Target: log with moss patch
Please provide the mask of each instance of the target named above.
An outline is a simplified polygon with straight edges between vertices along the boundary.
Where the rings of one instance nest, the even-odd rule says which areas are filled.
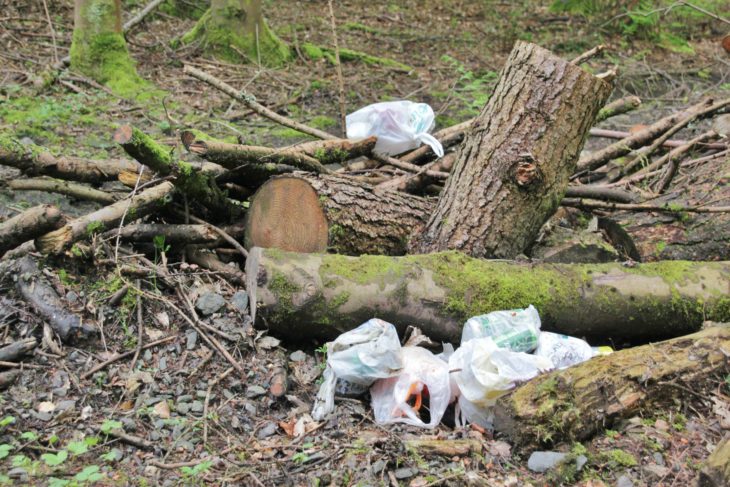
[[[17,168],[28,176],[45,175],[66,180],[96,183],[113,180],[123,171],[138,172],[141,165],[134,161],[120,159],[98,160],[77,157],[55,156],[42,147],[34,144],[26,144],[11,136],[4,134],[0,134],[0,164]]]
[[[408,324],[418,326],[432,339],[459,343],[463,323],[470,317],[498,310],[522,308],[532,304],[539,310],[544,329],[575,336],[585,336],[601,344],[673,337],[696,331],[704,320],[730,321],[730,262],[663,262],[627,267],[621,264],[534,264],[476,259],[454,252],[398,257],[376,256],[349,257],[337,255],[287,253],[279,249],[251,249],[246,265],[247,289],[253,301],[258,303],[256,322],[287,338],[312,338],[331,339],[373,317],[385,319],[403,331]]]
[[[216,183],[214,174],[208,174],[196,170],[188,163],[178,160],[173,154],[173,149],[160,144],[143,132],[136,128],[129,125],[123,125],[117,129],[114,135],[114,140],[132,157],[161,175],[175,175],[174,185],[193,201],[215,212],[222,214],[231,214],[232,206]]]
[[[409,235],[425,223],[433,204],[428,200],[396,192],[376,192],[372,186],[341,177],[297,173],[268,180],[252,198],[246,217],[246,246],[276,247],[298,252],[323,252],[328,249],[341,253],[355,255],[367,253],[372,254],[401,255],[406,252]]]
[[[693,334],[661,342],[623,350],[607,356],[597,357],[579,365],[535,378],[499,400],[495,409],[495,428],[508,435],[514,443],[521,445],[551,444],[566,441],[583,441],[620,420],[634,416],[643,411],[651,414],[667,405],[704,396],[717,387],[718,377],[725,377],[730,371],[730,363],[727,353],[730,348],[730,326],[709,328]]]
[[[119,200],[123,195],[119,193],[108,192],[93,188],[87,185],[53,178],[30,178],[26,179],[15,179],[8,182],[8,187],[14,190],[33,191],[38,191],[62,194],[76,199],[83,200],[92,201],[104,204],[109,204]]]
[[[158,185],[148,188],[128,199],[122,200],[93,212],[70,221],[60,228],[37,238],[35,242],[36,248],[40,253],[60,253],[77,241],[83,238],[88,237],[117,225],[124,218],[128,221],[136,220],[154,209],[166,203],[166,198],[172,193],[174,186],[169,182],[164,182]]]
[[[7,251],[63,225],[63,216],[59,209],[50,205],[40,205],[31,208],[9,219],[4,222],[0,223],[0,257]]]

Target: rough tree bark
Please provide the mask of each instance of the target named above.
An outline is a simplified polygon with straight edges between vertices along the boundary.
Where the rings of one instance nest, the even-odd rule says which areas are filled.
[[[273,247],[300,252],[323,252],[330,249],[340,253],[353,255],[368,254],[401,255],[406,252],[409,234],[424,225],[433,206],[430,201],[405,194],[385,191],[376,193],[373,187],[340,177],[297,173],[272,179],[264,184],[253,197],[246,218],[246,247]]]
[[[658,343],[622,350],[607,356],[599,357],[562,371],[558,371],[535,378],[498,401],[495,411],[495,428],[511,437],[514,443],[521,445],[551,444],[566,441],[582,441],[621,419],[633,416],[642,410],[655,411],[664,405],[673,404],[678,397],[700,395],[717,387],[717,377],[725,377],[730,370],[727,352],[730,347],[730,326],[709,328],[694,334]]]
[[[116,93],[125,97],[135,97],[147,85],[137,74],[134,63],[128,52],[121,25],[121,0],[75,0],[73,40],[70,52],[71,68],[80,72],[106,85]]]
[[[595,118],[611,91],[610,85],[542,48],[519,41],[507,61],[493,95],[467,134],[450,177],[425,230],[412,240],[412,251],[422,253],[451,249],[463,251],[473,256],[511,258],[522,252],[537,236],[540,228],[557,208],[576,165],[577,158]]]
[[[679,336],[696,331],[705,319],[720,321],[730,320],[730,262],[663,262],[626,267],[619,263],[599,264],[532,264],[474,259],[456,252],[401,257],[367,256],[355,258],[338,255],[288,253],[279,250],[254,248],[250,252],[246,263],[247,289],[252,301],[258,304],[255,316],[258,325],[266,324],[271,331],[291,339],[314,338],[331,339],[373,317],[378,317],[395,324],[402,332],[408,324],[418,326],[432,339],[459,343],[463,324],[469,317],[497,310],[519,308],[533,304],[540,313],[543,329],[596,340],[599,345],[612,340],[617,343]]]
[[[201,39],[205,50],[231,62],[252,62],[270,66],[280,66],[291,58],[290,48],[270,30],[263,17],[261,0],[212,0],[210,8],[200,19],[193,29],[184,35],[180,41],[187,44]]]

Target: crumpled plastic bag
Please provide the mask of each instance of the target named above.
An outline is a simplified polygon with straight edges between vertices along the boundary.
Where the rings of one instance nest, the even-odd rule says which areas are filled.
[[[395,377],[375,381],[370,390],[375,421],[381,424],[403,423],[426,428],[434,428],[439,424],[452,398],[448,364],[443,360],[424,348],[407,346],[402,348],[403,370]],[[421,412],[427,408],[430,417],[427,423],[422,419]],[[427,399],[429,406],[424,406]]]
[[[557,369],[564,369],[588,360],[594,356],[594,351],[588,343],[581,339],[574,337],[548,332],[541,332],[538,341],[538,346],[535,352],[535,355],[549,358]]]
[[[415,148],[424,143],[430,146],[437,157],[442,157],[444,153],[441,143],[428,133],[434,126],[435,116],[431,107],[424,103],[416,103],[409,101],[394,101],[372,104],[360,109],[346,116],[347,134],[348,139],[358,140],[374,135],[378,137],[374,150],[378,153],[389,155],[396,155]]]
[[[323,376],[323,380],[313,406],[312,417],[318,421],[334,410],[334,397],[338,379],[356,385],[367,387],[377,379],[390,377],[397,374],[402,368],[401,346],[395,327],[390,323],[374,318],[354,329],[344,333],[332,342],[327,344],[327,363]]]
[[[489,427],[491,421],[489,409],[494,405],[497,399],[511,390],[519,383],[527,381],[542,373],[554,369],[550,359],[521,352],[515,352],[499,347],[491,337],[470,339],[449,357],[449,368],[460,392],[459,403],[462,416],[466,421]]]
[[[469,319],[463,326],[461,344],[463,345],[470,340],[480,338],[491,337],[497,346],[517,352],[531,352],[537,348],[540,332],[541,322],[538,312],[534,306],[530,305],[525,309],[518,309],[492,312],[485,315],[476,316]]]

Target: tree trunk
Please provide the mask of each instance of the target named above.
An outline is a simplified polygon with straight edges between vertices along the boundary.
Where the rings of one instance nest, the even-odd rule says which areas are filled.
[[[506,63],[494,93],[468,133],[458,155],[456,164],[424,232],[414,239],[412,248],[415,252],[424,253],[450,249],[463,251],[475,257],[512,258],[525,250],[537,236],[540,228],[557,208],[576,165],[577,158],[595,118],[611,91],[610,85],[540,47],[518,41]]]
[[[318,177],[300,173],[275,178],[265,183],[253,196],[246,218],[246,247],[274,247],[297,252],[323,252],[329,249],[339,253],[354,255],[369,254],[401,255],[406,252],[409,234],[425,224],[432,207],[428,200],[395,192],[375,192],[372,186],[358,183],[346,178],[322,175]]]
[[[147,84],[137,75],[134,63],[128,52],[121,25],[121,0],[75,0],[73,40],[70,52],[71,68],[85,74],[99,82],[105,84],[116,93],[125,97],[135,97]]]
[[[263,17],[261,0],[212,0],[210,9],[203,15],[194,28],[184,35],[181,40],[186,44],[201,40],[205,50],[225,60],[232,62],[250,62],[270,66],[280,66],[291,58],[290,48],[270,30]]]
[[[666,341],[618,351],[608,356],[598,357],[573,367],[537,377],[499,400],[495,409],[495,428],[509,436],[514,443],[521,445],[553,444],[564,441],[583,441],[621,419],[631,417],[643,410],[654,411],[696,395],[704,397],[707,391],[717,389],[717,377],[725,377],[730,370],[727,352],[730,348],[730,326],[709,328],[694,334]]]
[[[375,316],[395,324],[402,332],[408,324],[418,326],[432,339],[459,343],[464,322],[470,317],[498,310],[522,308],[532,304],[539,310],[544,330],[593,339],[599,344],[672,337],[696,331],[705,319],[730,321],[730,262],[663,262],[626,267],[619,263],[599,264],[532,264],[474,259],[455,252],[401,257],[367,256],[356,258],[334,255],[286,253],[278,250],[254,248],[250,251],[246,264],[247,289],[253,303],[258,303],[257,323],[289,339],[308,338],[331,339]]]

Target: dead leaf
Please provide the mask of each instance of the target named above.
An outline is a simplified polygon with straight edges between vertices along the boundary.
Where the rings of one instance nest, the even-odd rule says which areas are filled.
[[[42,413],[50,413],[54,411],[56,407],[54,403],[49,401],[43,401],[45,402],[40,402],[37,406],[37,410]]]
[[[133,409],[134,405],[133,401],[128,400],[123,402],[119,405],[119,409],[125,411],[129,411]]]
[[[153,316],[155,322],[161,327],[165,329],[168,329],[170,325],[170,321],[167,312],[163,311],[156,313]]]
[[[280,421],[278,424],[280,428],[288,435],[286,436],[293,437],[294,435],[294,430],[297,423],[296,419],[292,418],[291,420],[287,421]]]
[[[159,401],[153,408],[153,412],[162,419],[170,419],[170,409],[167,401]]]
[[[148,384],[153,382],[153,376],[148,372],[142,371],[138,371],[129,375],[126,381],[125,386],[126,390],[131,393],[135,391],[140,387],[142,383]]]
[[[280,344],[280,340],[273,337],[267,335],[259,339],[256,343],[259,348],[265,350],[270,350],[276,348]]]
[[[501,441],[494,441],[490,443],[488,448],[490,453],[494,456],[504,458],[509,458],[511,455],[511,445],[505,442]]]
[[[716,396],[712,396],[713,406],[713,412],[718,418],[719,424],[722,429],[730,429],[730,410],[726,401]]]
[[[150,340],[155,341],[163,337],[164,333],[164,332],[155,328],[145,327],[144,331]]]

